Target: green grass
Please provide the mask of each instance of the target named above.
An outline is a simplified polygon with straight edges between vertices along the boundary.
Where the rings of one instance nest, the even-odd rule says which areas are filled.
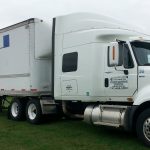
[[[72,121],[66,120],[52,121],[48,123],[40,125],[32,125],[24,121],[20,122],[16,122],[11,120],[8,120],[5,113],[0,113],[0,149],[3,150],[136,150],[134,149],[141,150],[149,150],[145,147],[137,140],[136,136],[114,128],[102,127],[94,127],[87,124],[81,121]]]

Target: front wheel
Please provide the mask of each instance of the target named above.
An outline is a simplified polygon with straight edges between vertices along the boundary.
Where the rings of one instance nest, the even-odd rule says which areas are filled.
[[[35,99],[30,100],[27,104],[26,109],[26,115],[27,121],[33,124],[39,124],[41,121],[42,113],[41,108],[40,101]]]
[[[137,135],[142,142],[146,145],[150,147],[150,109],[146,109],[148,110],[143,111],[139,116],[137,120],[136,127],[136,129]]]

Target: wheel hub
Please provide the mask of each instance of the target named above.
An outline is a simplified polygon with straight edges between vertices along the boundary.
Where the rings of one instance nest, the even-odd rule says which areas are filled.
[[[11,112],[13,117],[17,117],[19,113],[19,107],[17,103],[15,102],[14,102],[11,107]]]
[[[34,120],[36,118],[37,114],[37,110],[35,104],[30,104],[28,108],[28,113],[29,119]]]
[[[150,118],[149,118],[146,120],[145,121],[143,125],[143,131],[146,138],[150,141]]]

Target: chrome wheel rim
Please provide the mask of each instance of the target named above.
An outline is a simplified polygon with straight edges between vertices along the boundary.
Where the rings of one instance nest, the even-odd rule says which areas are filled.
[[[11,107],[11,113],[13,117],[17,117],[19,112],[19,108],[18,103],[14,102]]]
[[[150,140],[150,118],[146,119],[143,125],[143,131],[144,135],[149,142]]]
[[[34,120],[36,118],[37,114],[37,110],[35,104],[30,104],[28,108],[28,115],[30,120]]]

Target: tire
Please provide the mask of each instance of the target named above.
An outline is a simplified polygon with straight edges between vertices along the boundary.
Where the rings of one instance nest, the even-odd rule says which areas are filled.
[[[138,137],[146,146],[150,147],[150,109],[146,109],[148,110],[143,111],[139,116],[136,123],[136,132]]]
[[[10,119],[17,121],[24,120],[25,118],[25,106],[24,102],[18,99],[14,99],[11,103],[8,111],[9,111],[8,115]]]
[[[27,104],[26,109],[26,117],[28,122],[32,124],[37,124],[41,123],[42,115],[41,107],[40,102],[40,101],[36,99],[34,99],[30,100]]]

